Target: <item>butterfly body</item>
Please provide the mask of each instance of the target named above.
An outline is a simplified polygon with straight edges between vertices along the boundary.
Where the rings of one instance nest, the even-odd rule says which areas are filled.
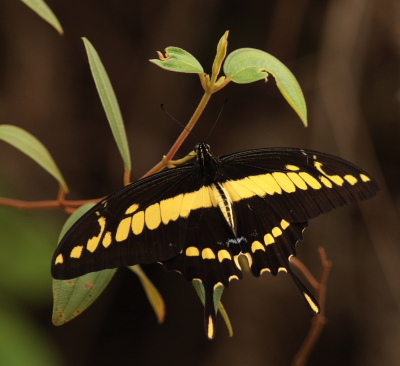
[[[106,198],[78,220],[61,241],[53,257],[52,274],[55,279],[66,279],[76,277],[92,271],[144,263],[161,262],[167,270],[177,270],[188,280],[199,280],[204,286],[206,297],[205,312],[206,332],[211,339],[215,331],[215,312],[212,294],[218,286],[228,286],[231,279],[239,279],[243,276],[238,256],[244,255],[254,276],[259,276],[266,271],[275,275],[280,271],[287,272],[306,301],[316,313],[320,309],[313,296],[292,271],[289,264],[290,257],[296,254],[295,247],[310,219],[338,207],[370,198],[379,190],[375,181],[359,168],[337,157],[308,150],[289,148],[258,149],[217,157],[212,154],[208,145],[199,143],[195,148],[196,158],[194,162],[159,173],[131,184]]]

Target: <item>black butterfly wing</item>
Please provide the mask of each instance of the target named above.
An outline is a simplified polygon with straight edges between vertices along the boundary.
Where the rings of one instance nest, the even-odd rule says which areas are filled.
[[[220,158],[224,171],[221,179],[235,202],[256,196],[262,197],[268,205],[272,207],[279,216],[290,222],[303,222],[336,208],[370,198],[376,194],[379,190],[378,184],[364,171],[356,166],[344,160],[334,156],[309,150],[290,148],[272,148],[270,149],[260,149],[228,155]]]
[[[90,272],[142,263],[148,263],[166,260],[178,254],[184,246],[187,221],[187,217],[193,204],[193,193],[203,185],[202,176],[197,173],[198,165],[190,164],[159,173],[131,184],[107,197],[81,217],[71,228],[62,239],[53,257],[52,264],[52,276],[57,279],[67,279],[77,277]]]

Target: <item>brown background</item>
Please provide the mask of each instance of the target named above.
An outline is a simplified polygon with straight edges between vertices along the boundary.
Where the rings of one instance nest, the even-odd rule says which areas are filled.
[[[288,66],[298,78],[307,99],[310,126],[306,130],[275,87],[274,79],[247,85],[230,85],[213,97],[195,132],[200,139],[206,139],[224,101],[229,100],[215,129],[207,141],[218,155],[259,147],[280,146],[304,147],[339,155],[363,167],[379,181],[382,191],[374,200],[342,209],[312,221],[299,248],[299,256],[317,274],[319,270],[317,247],[324,246],[334,265],[329,281],[327,309],[328,323],[308,365],[396,365],[400,364],[399,293],[400,242],[398,212],[400,160],[399,127],[400,4],[395,0],[208,1],[204,0],[147,1],[127,0],[94,0],[46,1],[58,17],[65,31],[62,37],[21,2],[4,0],[0,4],[0,122],[20,126],[38,137],[49,149],[70,186],[70,199],[100,198],[122,186],[123,167],[91,77],[81,37],[86,36],[99,52],[116,92],[126,125],[133,163],[133,178],[138,179],[164,155],[182,129],[159,108],[161,104],[182,123],[187,121],[203,94],[197,76],[166,72],[147,61],[168,46],[178,46],[192,52],[209,73],[218,40],[229,29],[229,50],[245,47],[259,48],[273,54]],[[3,283],[7,273],[17,276],[23,270],[26,287],[32,290],[33,296],[25,296],[25,288],[3,289],[0,299],[6,305],[12,291],[14,301],[38,331],[36,336],[51,345],[58,363],[66,365],[288,365],[308,332],[311,316],[287,276],[252,278],[250,274],[225,291],[223,301],[234,327],[235,336],[229,339],[221,318],[216,339],[210,343],[204,336],[202,307],[191,285],[176,274],[166,274],[160,265],[145,266],[145,270],[164,296],[167,307],[166,323],[158,326],[136,276],[125,270],[120,270],[111,285],[91,309],[69,324],[59,328],[51,326],[51,299],[50,260],[62,222],[68,217],[61,212],[29,212],[20,217],[11,209],[1,208],[2,217],[16,217],[0,224],[1,247],[18,247],[19,253],[11,261],[2,253]],[[29,200],[54,199],[57,193],[57,186],[52,178],[19,152],[1,142],[0,149],[0,195]],[[43,279],[34,289],[29,282],[34,276],[20,258],[29,248],[36,232],[19,242],[12,234],[2,238],[6,226],[15,224],[15,231],[23,231],[29,220],[37,222],[37,230],[50,229],[41,260],[34,253],[29,261],[44,260]],[[197,141],[191,136],[178,155],[185,155]]]

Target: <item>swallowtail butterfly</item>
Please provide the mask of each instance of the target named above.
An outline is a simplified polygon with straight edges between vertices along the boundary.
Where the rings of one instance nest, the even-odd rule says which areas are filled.
[[[252,273],[257,277],[266,271],[275,275],[280,271],[288,272],[296,287],[314,312],[319,313],[319,305],[312,294],[294,273],[289,264],[291,256],[296,254],[295,247],[310,219],[338,207],[371,198],[379,191],[378,185],[367,173],[345,160],[322,153],[303,149],[287,148],[258,149],[217,157],[212,154],[208,145],[201,143],[196,146],[193,162],[161,172],[128,185],[104,199],[77,221],[61,240],[52,260],[52,276],[57,279],[70,279],[92,272],[110,268],[157,262],[161,262],[168,271],[173,270],[179,271],[188,280],[200,280],[204,286],[206,295],[205,310],[205,323],[207,336],[213,339],[216,323],[216,312],[213,299],[214,290],[219,286],[228,286],[231,279],[242,279],[242,272],[238,257],[243,254],[247,259]]]

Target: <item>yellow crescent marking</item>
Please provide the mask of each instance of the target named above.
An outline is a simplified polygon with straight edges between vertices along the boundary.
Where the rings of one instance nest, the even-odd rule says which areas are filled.
[[[250,268],[252,266],[253,262],[253,261],[252,257],[250,253],[244,253],[244,254],[247,259],[247,260]]]
[[[132,230],[133,234],[137,235],[141,234],[144,228],[144,220],[145,214],[144,216],[144,211],[140,211],[133,215],[132,220]]]
[[[218,251],[218,258],[219,262],[221,262],[225,259],[231,260],[232,258],[230,254],[227,250],[223,249]]]
[[[308,187],[304,180],[300,177],[298,173],[290,172],[286,174],[298,188],[303,190],[307,190],[308,188]]]
[[[269,233],[265,235],[264,238],[264,242],[266,246],[274,243],[275,241],[271,234]]]
[[[289,225],[290,227],[290,223],[285,220],[281,220],[281,223],[280,224],[283,230],[285,230]]]
[[[265,272],[269,272],[270,274],[271,270],[268,268],[264,268],[260,271],[260,275],[264,273]]]
[[[135,212],[139,208],[139,204],[134,204],[130,206],[125,212],[125,214],[131,214]]]
[[[274,227],[272,230],[272,234],[275,238],[281,235],[282,235],[282,230],[278,227]]]
[[[255,241],[252,243],[251,250],[253,253],[258,250],[261,250],[265,252],[265,248],[259,241]]]
[[[82,253],[83,247],[84,246],[77,246],[73,248],[70,254],[71,259],[72,258],[76,258],[76,259],[80,258]]]
[[[157,228],[158,228],[161,223],[160,203],[156,203],[146,208],[145,213],[145,220],[146,226],[149,230],[153,230]]]
[[[281,172],[274,172],[272,174],[275,179],[283,190],[288,193],[292,193],[296,191],[296,187],[295,185],[285,173]]]
[[[234,262],[236,266],[239,270],[242,270],[241,265],[240,267],[239,258],[238,260],[239,255],[235,255],[234,258]]]
[[[116,241],[119,242],[123,241],[127,239],[130,231],[131,226],[132,218],[133,217],[129,216],[120,221],[117,230],[115,237]],[[103,243],[104,245],[104,241],[103,239]]]
[[[344,178],[346,181],[352,185],[354,185],[358,182],[357,178],[352,175],[345,175]]]
[[[360,174],[360,177],[363,182],[367,182],[371,180],[369,177],[364,174]]]
[[[228,279],[229,282],[234,279],[239,280],[239,277],[236,275],[231,275]]]
[[[214,252],[213,253],[212,249],[208,248],[204,248],[202,251],[202,258],[205,259],[214,259],[216,258]]]
[[[315,189],[319,189],[322,187],[321,183],[308,173],[306,172],[300,172],[299,175],[311,188]]]
[[[108,248],[108,246],[112,243],[112,239],[111,232],[109,231],[107,232],[106,232],[102,241],[102,243],[103,247]]]
[[[278,272],[286,272],[287,274],[287,269],[284,267],[279,267],[278,270]]]
[[[196,247],[192,246],[187,248],[185,253],[187,257],[188,256],[199,256],[200,252],[199,254],[199,249]]]
[[[56,265],[58,264],[62,264],[64,261],[63,256],[64,255],[60,254],[56,257],[55,263]]]
[[[106,223],[106,219],[103,217],[99,217],[98,222],[98,223],[100,227],[100,233],[96,236],[94,236],[87,241],[87,248],[89,251],[93,253],[96,250],[102,236],[105,229]]]

